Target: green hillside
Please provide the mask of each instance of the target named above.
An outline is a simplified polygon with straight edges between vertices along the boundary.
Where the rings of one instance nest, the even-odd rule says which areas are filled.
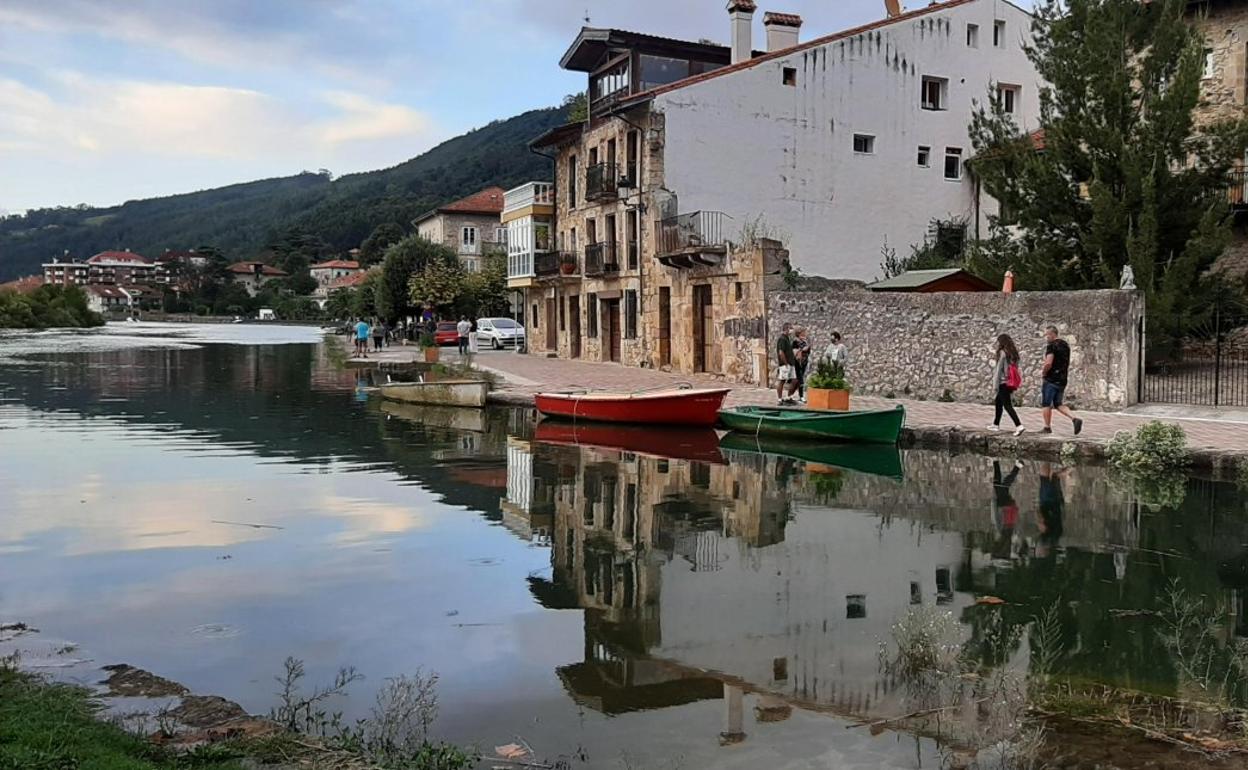
[[[232,259],[252,258],[294,228],[318,237],[336,251],[356,247],[379,223],[394,222],[407,226],[415,216],[437,205],[494,184],[505,187],[551,176],[550,161],[527,150],[528,141],[565,121],[562,107],[527,112],[486,126],[450,140],[409,161],[383,170],[348,175],[332,180],[325,174],[308,173],[159,198],[131,201],[115,207],[58,207],[0,219],[0,281],[38,272],[40,263],[66,252],[81,259],[103,250],[127,248],[153,257],[168,249],[185,249],[212,244]]]

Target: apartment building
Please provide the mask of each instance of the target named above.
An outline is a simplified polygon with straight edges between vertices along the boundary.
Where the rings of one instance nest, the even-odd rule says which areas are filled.
[[[106,251],[95,254],[83,262],[54,260],[43,264],[44,281],[51,284],[84,286],[91,285],[120,286],[164,286],[170,283],[170,273],[165,262],[153,260],[128,250],[122,251]]]
[[[480,271],[482,258],[487,253],[505,253],[507,230],[500,218],[504,205],[504,190],[499,187],[491,187],[425,213],[412,222],[417,234],[429,241],[446,245],[456,253],[465,270],[471,272]]]
[[[588,76],[589,119],[554,129],[533,142],[535,148],[554,157],[557,275],[535,277],[525,299],[530,318],[548,326],[530,347],[538,352],[691,372],[717,373],[751,382],[766,379],[765,367],[740,365],[721,342],[730,337],[765,340],[763,292],[783,266],[774,259],[785,251],[788,264],[808,274],[866,280],[876,277],[884,244],[902,251],[925,240],[934,221],[969,228],[996,212],[995,201],[981,199],[965,165],[971,150],[968,127],[974,100],[999,99],[1026,130],[1035,126],[1038,113],[1037,75],[1023,51],[1032,17],[1006,0],[950,0],[902,13],[890,2],[881,21],[802,42],[800,16],[765,13],[766,51],[754,51],[752,36],[756,4],[750,0],[728,3],[731,46],[683,41],[622,30],[583,28],[561,60],[562,67]]]

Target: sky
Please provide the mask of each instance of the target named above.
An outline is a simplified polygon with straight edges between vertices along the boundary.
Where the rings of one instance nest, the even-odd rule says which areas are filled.
[[[557,62],[585,22],[680,38],[728,41],[729,23],[724,0],[0,0],[0,214],[54,205],[103,205],[324,168],[337,175],[395,165],[470,129],[532,109],[558,104],[563,96],[585,88],[584,74],[561,71]],[[761,16],[767,10],[800,13],[804,40],[883,17],[883,0],[760,0],[754,28],[755,48],[765,47]]]

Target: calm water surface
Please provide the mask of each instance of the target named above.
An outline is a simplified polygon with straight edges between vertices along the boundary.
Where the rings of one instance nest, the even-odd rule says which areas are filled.
[[[1248,633],[1248,512],[1234,487],[1193,480],[1162,501],[1138,498],[1097,468],[1058,473],[1049,465],[919,451],[809,451],[746,441],[720,447],[714,434],[538,426],[526,410],[424,411],[385,404],[361,391],[368,376],[334,368],[315,330],[285,327],[126,324],[96,332],[0,335],[0,621],[22,621],[78,644],[98,663],[128,662],[264,713],[274,705],[275,676],[288,655],[306,660],[310,683],[327,682],[339,666],[354,665],[367,676],[340,705],[349,718],[367,714],[376,687],[388,677],[424,669],[440,675],[441,738],[489,747],[522,737],[544,756],[581,754],[581,767],[624,767],[928,767],[940,761],[930,740],[844,728],[854,718],[905,713],[904,693],[880,671],[878,650],[897,620],[918,605],[952,613],[967,645],[1004,627],[1019,629],[998,655],[1002,665],[1027,666],[1029,622],[1052,607],[1061,623],[1060,670],[1071,677],[1174,695],[1187,683],[1157,631],[1157,615],[1171,581],[1220,603],[1227,637]],[[1000,597],[1005,605],[976,604],[982,596]]]

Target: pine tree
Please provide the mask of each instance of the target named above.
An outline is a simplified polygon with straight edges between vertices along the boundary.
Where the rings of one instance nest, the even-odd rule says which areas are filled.
[[[1137,285],[1147,293],[1152,328],[1163,334],[1176,335],[1201,308],[1205,272],[1229,241],[1228,173],[1248,145],[1245,120],[1197,123],[1205,43],[1185,17],[1188,0],[1042,0],[1037,7],[1028,54],[1045,84],[1040,93],[1042,135],[1023,136],[1013,118],[992,98],[972,116],[971,132],[977,155],[973,163],[986,191],[1002,203],[1023,235],[1005,239],[1001,222],[993,222],[993,247],[983,248],[970,259],[1014,271],[1023,287],[1036,289],[1117,288],[1123,266],[1132,265]]]

